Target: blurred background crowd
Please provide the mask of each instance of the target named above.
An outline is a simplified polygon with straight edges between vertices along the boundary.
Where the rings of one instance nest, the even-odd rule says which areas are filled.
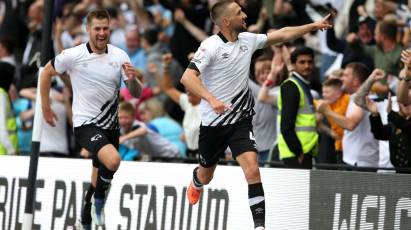
[[[248,32],[262,33],[288,26],[297,26],[319,20],[332,11],[333,29],[313,32],[295,41],[268,47],[255,53],[251,67],[250,84],[255,100],[254,132],[261,164],[265,166],[273,166],[272,162],[281,164],[278,156],[277,137],[282,130],[277,123],[278,97],[282,82],[294,71],[308,77],[317,115],[319,139],[318,155],[314,157],[315,163],[342,164],[352,166],[390,168],[395,167],[407,168],[411,166],[411,135],[410,124],[411,108],[405,103],[399,103],[396,98],[397,86],[406,72],[408,52],[400,54],[411,46],[411,0],[237,0],[247,15]],[[111,17],[111,34],[110,43],[126,51],[138,73],[144,80],[144,89],[141,98],[133,98],[125,86],[120,93],[122,100],[118,112],[121,129],[120,152],[123,160],[149,161],[153,160],[195,162],[198,151],[198,140],[200,120],[199,109],[200,98],[186,91],[180,83],[180,79],[192,56],[204,39],[218,32],[209,17],[209,10],[215,0],[54,0],[52,46],[53,56],[68,48],[87,42],[88,37],[85,28],[85,16],[89,10],[102,7],[107,9]],[[0,155],[30,155],[32,129],[36,97],[37,74],[41,48],[44,0],[0,0]],[[40,156],[67,157],[89,157],[88,153],[77,145],[72,133],[71,114],[71,91],[60,78],[54,78],[51,96],[53,110],[57,112],[58,120],[56,128],[43,123]],[[299,63],[299,56],[311,56],[311,61],[304,64]],[[224,158],[230,159],[229,148]]]

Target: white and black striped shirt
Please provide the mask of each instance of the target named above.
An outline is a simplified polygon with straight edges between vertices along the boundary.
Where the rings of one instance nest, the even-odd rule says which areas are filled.
[[[254,115],[253,109],[254,105],[253,97],[248,85],[249,74],[252,54],[257,50],[264,47],[267,41],[267,35],[244,32],[239,34],[238,39],[234,42],[229,42],[221,33],[216,35],[211,36],[202,42],[193,59],[188,68],[194,69],[200,72],[202,81],[207,90],[219,100],[232,106],[232,110],[220,115],[215,113],[207,101],[202,100],[200,106],[202,126],[221,126],[237,122]]]
[[[63,51],[52,60],[52,64],[58,73],[68,73],[72,82],[73,92],[73,123],[75,128],[84,125],[92,124],[103,129],[119,129],[117,110],[119,99],[119,89],[121,80],[126,81],[127,77],[122,69],[123,62],[130,62],[128,55],[122,50],[109,44],[105,53],[101,54],[93,53],[88,43],[86,43]]]

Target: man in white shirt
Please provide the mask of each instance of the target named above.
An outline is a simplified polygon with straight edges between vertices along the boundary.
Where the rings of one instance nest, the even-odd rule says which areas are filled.
[[[218,160],[228,146],[231,150],[233,155],[242,168],[249,188],[249,203],[256,229],[265,229],[265,199],[258,166],[256,144],[252,129],[252,121],[254,101],[252,94],[248,86],[249,69],[252,54],[257,50],[269,45],[295,39],[314,30],[331,28],[328,22],[328,16],[319,22],[297,27],[287,27],[267,34],[255,34],[244,32],[247,28],[245,23],[246,15],[238,4],[231,0],[224,0],[216,3],[211,9],[211,18],[220,30],[220,34],[211,36],[202,42],[189,66],[183,75],[181,81],[189,91],[195,93],[203,99],[200,104],[201,120],[199,143],[199,166],[194,169],[192,182],[187,190],[187,196],[190,204],[197,204],[204,184],[208,184],[212,179]]]
[[[369,75],[369,69],[362,63],[353,62],[348,64],[344,70],[341,80],[343,81],[343,89],[350,95],[350,99],[347,110],[344,116],[332,111],[329,107],[323,100],[319,100],[316,105],[317,111],[323,114],[334,121],[339,126],[344,129],[343,144],[343,162],[351,166],[378,167],[379,157],[379,148],[378,141],[374,138],[372,133],[369,118],[369,112],[354,103],[354,98],[360,87]]]
[[[109,26],[110,18],[106,10],[94,10],[87,15],[87,31],[89,35],[89,42],[63,51],[53,59],[48,62],[41,74],[41,89],[42,109],[44,118],[47,123],[54,127],[57,116],[50,106],[49,93],[52,76],[59,75],[66,73],[70,76],[73,92],[73,123],[75,136],[80,145],[93,154],[93,167],[91,185],[86,195],[84,208],[82,214],[80,229],[91,229],[91,218],[96,225],[101,226],[105,224],[104,208],[106,193],[115,172],[120,164],[120,156],[118,152],[119,138],[119,125],[117,113],[119,98],[120,81],[123,80],[134,97],[139,97],[142,88],[141,83],[136,77],[134,69],[127,54],[122,50],[109,44],[110,32]]]

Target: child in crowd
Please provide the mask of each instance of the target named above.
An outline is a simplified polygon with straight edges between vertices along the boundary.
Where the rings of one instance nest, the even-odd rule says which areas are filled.
[[[331,78],[324,81],[322,89],[323,93],[323,98],[329,105],[331,110],[335,112],[344,116],[347,109],[348,104],[349,100],[349,95],[344,93],[342,90],[342,81],[336,78]],[[336,163],[342,163],[342,139],[344,130],[335,123],[332,119],[327,119],[331,127],[331,135],[335,140],[334,146],[335,146],[336,159]]]
[[[128,149],[127,153],[134,149],[141,151],[143,153],[148,154],[152,156],[169,157],[179,157],[179,150],[176,145],[173,144],[150,127],[150,125],[146,126],[145,123],[139,121],[135,119],[135,109],[132,104],[126,102],[122,102],[119,106],[118,117],[119,115],[120,133],[120,145],[125,145]],[[138,157],[138,152],[135,152],[135,157]],[[124,156],[128,158],[133,156]]]
[[[138,110],[140,114],[141,121],[142,121],[152,130],[158,133],[162,137],[166,139],[173,144],[179,149],[180,157],[186,157],[186,146],[184,142],[180,138],[183,133],[183,130],[181,125],[169,117],[167,115],[164,110],[163,105],[160,101],[155,98],[153,98],[146,101],[139,105]]]

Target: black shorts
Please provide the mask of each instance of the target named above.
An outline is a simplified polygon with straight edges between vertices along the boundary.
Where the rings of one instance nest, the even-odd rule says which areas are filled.
[[[80,145],[80,146],[84,148],[91,153],[93,166],[98,168],[100,164],[97,154],[100,149],[106,145],[111,144],[118,150],[119,144],[119,130],[104,130],[100,128],[93,125],[84,125],[86,126],[74,127],[74,135],[76,140]]]
[[[206,167],[211,167],[217,164],[220,157],[224,157],[226,148],[230,147],[232,154],[234,159],[242,153],[251,151],[253,152],[257,152],[252,126],[251,118],[229,125],[212,127],[213,126],[200,126],[199,145],[199,162],[201,166]]]

